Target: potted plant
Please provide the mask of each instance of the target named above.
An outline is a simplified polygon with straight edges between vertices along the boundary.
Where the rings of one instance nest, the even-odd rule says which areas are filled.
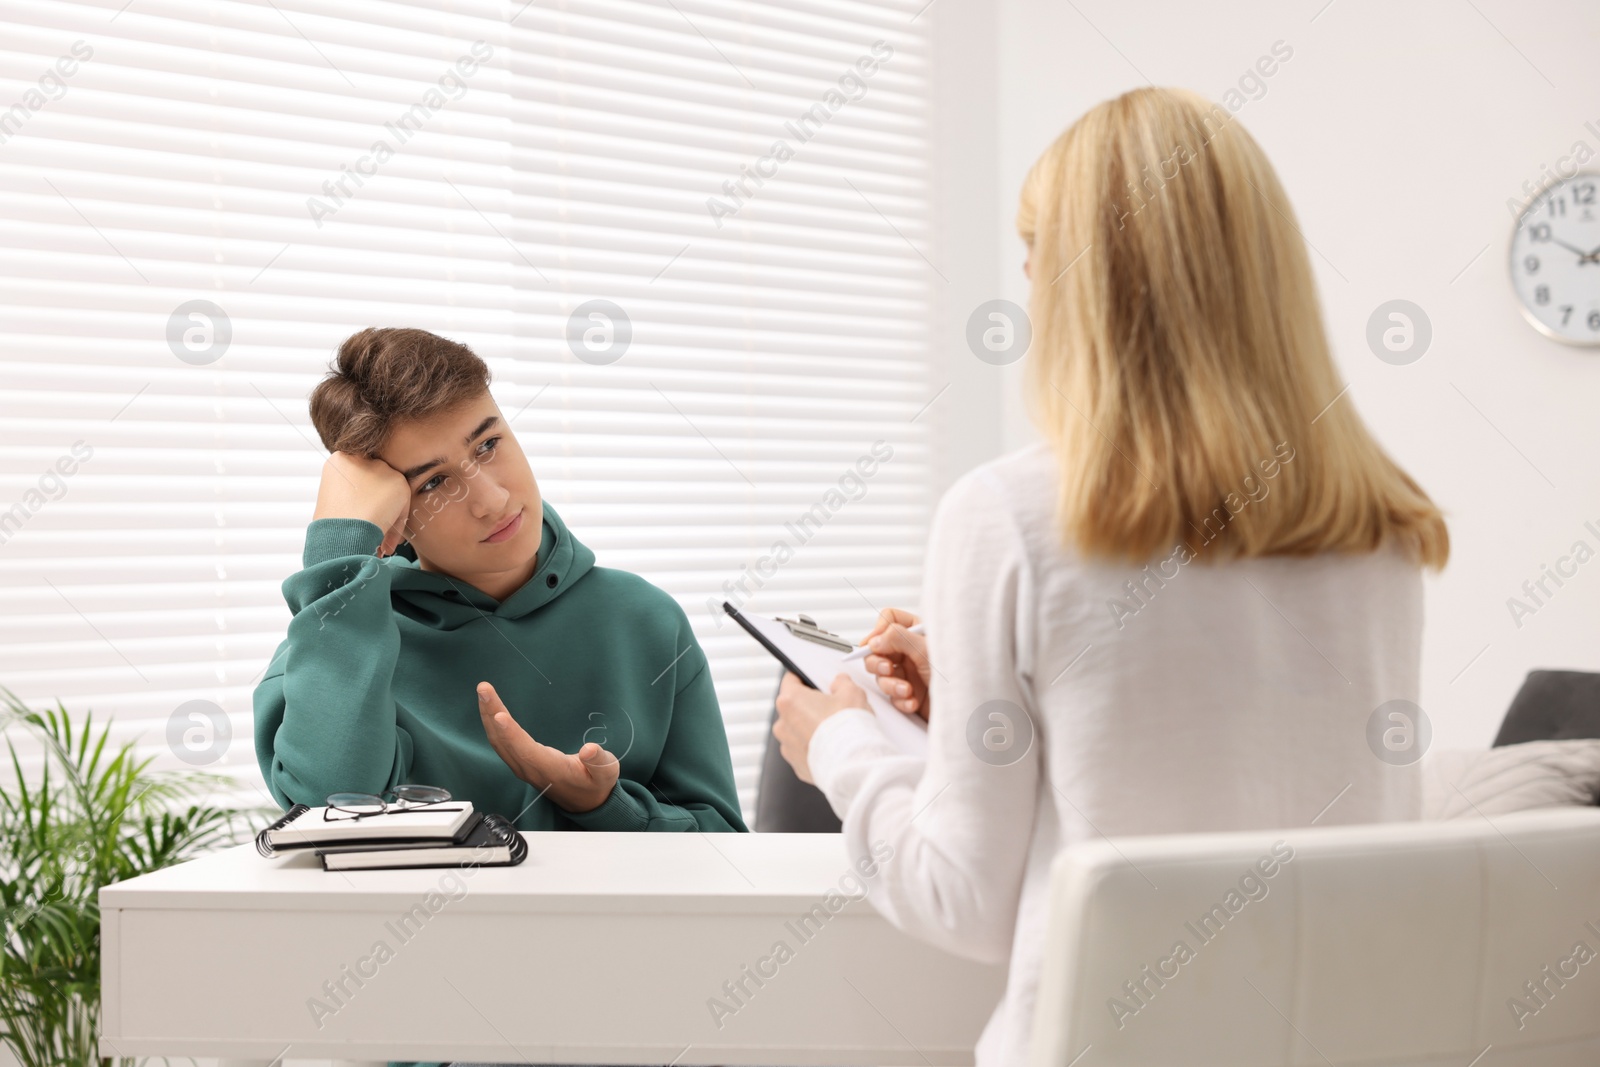
[[[98,1054],[101,966],[99,888],[181,862],[202,852],[250,839],[248,816],[276,809],[218,807],[194,801],[233,781],[225,775],[196,771],[151,771],[152,757],[134,758],[135,741],[109,748],[109,723],[95,733],[92,714],[85,714],[80,728],[58,700],[56,709],[32,710],[2,686],[5,707],[0,708],[0,732],[5,738],[10,768],[0,768],[0,1020],[0,1039],[25,1067],[109,1067],[113,1061]],[[14,741],[18,732],[33,733],[42,744],[43,766],[26,775]]]

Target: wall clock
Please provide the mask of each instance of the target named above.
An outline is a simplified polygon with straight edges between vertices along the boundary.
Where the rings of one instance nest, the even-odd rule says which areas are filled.
[[[1555,340],[1576,345],[1600,346],[1600,172],[1581,172],[1547,186],[1520,214],[1511,240],[1509,266],[1513,287],[1523,312],[1537,330]]]

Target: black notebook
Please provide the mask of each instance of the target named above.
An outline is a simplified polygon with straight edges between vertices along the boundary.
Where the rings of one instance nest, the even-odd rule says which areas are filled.
[[[446,844],[430,841],[391,842],[368,845],[347,845],[315,849],[325,869],[330,871],[467,866],[508,866],[520,864],[528,854],[526,842],[505,817],[496,813],[475,812],[464,839]]]

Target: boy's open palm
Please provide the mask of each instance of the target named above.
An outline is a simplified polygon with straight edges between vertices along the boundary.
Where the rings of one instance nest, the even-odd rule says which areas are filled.
[[[582,813],[598,807],[608,798],[619,777],[620,764],[618,759],[594,742],[586,742],[576,754],[568,754],[533,739],[511,715],[490,683],[482,682],[477,686],[480,713],[487,736],[493,748],[517,777],[539,789],[564,811]]]

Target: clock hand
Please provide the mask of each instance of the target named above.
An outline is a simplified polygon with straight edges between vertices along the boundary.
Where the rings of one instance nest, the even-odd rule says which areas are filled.
[[[1594,257],[1594,253],[1586,253],[1582,249],[1578,248],[1558,239],[1553,239],[1553,243],[1578,254],[1580,258],[1579,263],[1580,265]],[[1600,253],[1600,248],[1595,251]]]

